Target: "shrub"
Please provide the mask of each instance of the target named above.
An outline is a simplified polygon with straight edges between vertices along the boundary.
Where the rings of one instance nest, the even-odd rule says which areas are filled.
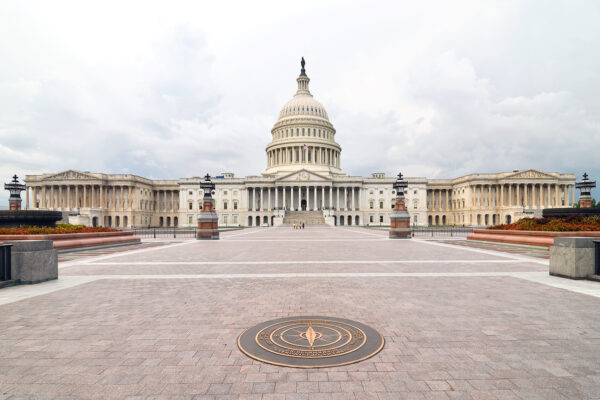
[[[580,216],[568,216],[570,217],[558,218],[525,218],[510,224],[504,224],[491,227],[487,229],[506,230],[546,231],[555,231],[559,232],[566,231],[600,231],[600,216],[590,216],[586,217]]]
[[[114,232],[118,230],[102,227],[87,227],[83,225],[57,224],[57,226],[55,227],[23,226],[15,228],[0,228],[0,235],[11,235],[52,234],[84,233],[105,232]]]

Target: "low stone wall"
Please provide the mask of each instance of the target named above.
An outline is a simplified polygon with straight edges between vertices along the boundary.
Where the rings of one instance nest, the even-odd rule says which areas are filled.
[[[51,240],[54,244],[54,249],[59,250],[112,245],[118,244],[137,243],[141,241],[139,237],[134,236],[134,232],[130,231],[119,231],[117,232],[104,232],[82,233],[57,234],[39,235],[0,235],[0,242],[7,241],[36,240]]]
[[[550,248],[550,262],[549,273],[552,275],[576,279],[594,278],[597,273],[595,265],[595,241],[600,241],[600,238],[568,237],[558,237],[554,239],[554,246]]]
[[[12,244],[11,255],[11,278],[15,283],[28,284],[34,284],[58,278],[58,267],[57,250],[53,248],[53,242],[50,240],[26,240],[24,241],[8,241],[3,243]]]
[[[518,231],[500,230],[478,229],[474,229],[473,233],[467,236],[467,240],[473,240],[525,245],[540,246],[549,248],[554,245],[554,239],[558,237],[588,237],[600,239],[600,232],[557,232],[535,231]]]

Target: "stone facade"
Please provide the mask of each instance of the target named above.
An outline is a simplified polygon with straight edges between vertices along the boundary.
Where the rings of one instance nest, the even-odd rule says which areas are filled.
[[[322,212],[325,223],[332,225],[390,225],[390,217],[395,204],[394,178],[376,172],[370,177],[349,176],[341,170],[341,147],[335,140],[336,131],[323,105],[314,99],[309,89],[310,80],[303,67],[297,80],[298,88],[293,98],[284,105],[271,131],[272,140],[266,147],[266,170],[259,176],[235,177],[233,173],[225,173],[214,178],[215,187],[213,197],[220,226],[270,226],[282,224],[286,212],[296,211]],[[152,180],[132,175],[112,175],[82,172],[69,170],[58,174],[28,175],[27,180],[26,204],[29,209],[31,190],[32,208],[66,211],[70,214],[69,221],[86,224],[122,227],[141,226],[176,226],[195,227],[203,207],[202,177],[163,181]],[[514,221],[527,216],[541,216],[542,208],[567,207],[574,203],[574,175],[531,170],[468,175],[453,179],[427,179],[423,177],[407,177],[408,187],[405,193],[405,204],[410,217],[410,226],[447,225],[484,226]]]

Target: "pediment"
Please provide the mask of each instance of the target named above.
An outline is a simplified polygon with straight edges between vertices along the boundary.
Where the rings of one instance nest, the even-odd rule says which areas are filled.
[[[281,182],[331,182],[331,179],[316,173],[310,171],[304,170],[296,171],[294,172],[276,179],[276,181]]]
[[[555,176],[533,169],[528,169],[528,170],[516,172],[513,174],[506,176],[506,178],[517,179],[541,179],[556,178]]]
[[[95,180],[99,178],[90,174],[84,173],[78,171],[72,170],[67,170],[54,175],[48,176],[42,180],[52,180],[50,181],[59,180]]]

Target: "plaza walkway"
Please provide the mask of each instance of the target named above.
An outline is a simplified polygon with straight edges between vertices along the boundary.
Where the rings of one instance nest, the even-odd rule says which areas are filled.
[[[600,399],[600,283],[568,280],[548,276],[548,259],[465,246],[448,241],[388,240],[387,232],[360,228],[308,227],[302,231],[286,228],[257,228],[224,233],[219,241],[177,241],[117,252],[92,252],[61,261],[58,281],[0,289],[0,398],[123,399],[278,399],[283,400],[368,399]],[[246,328],[276,317],[322,315],[357,320],[378,330],[386,339],[385,349],[370,359],[342,367],[309,370],[272,366],[249,359],[237,349],[236,339]]]

